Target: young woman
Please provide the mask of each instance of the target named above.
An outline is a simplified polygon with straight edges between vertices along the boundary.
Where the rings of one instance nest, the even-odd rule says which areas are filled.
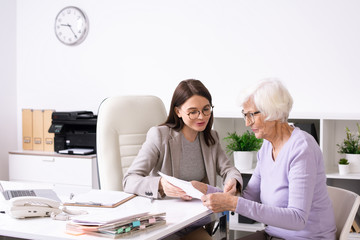
[[[152,127],[147,134],[146,140],[132,164],[125,175],[123,181],[124,191],[157,199],[167,196],[172,197],[179,197],[185,200],[189,200],[192,198],[186,195],[182,190],[174,186],[159,176],[158,171],[163,173],[183,180],[190,181],[194,180],[216,186],[216,176],[220,175],[225,185],[224,190],[234,195],[241,190],[242,182],[242,178],[240,173],[230,162],[220,145],[217,131],[211,130],[213,122],[213,111],[212,98],[207,88],[198,80],[191,79],[180,82],[173,94],[168,117],[165,123],[159,126]]]
[[[134,193],[141,196],[145,196],[158,199],[166,196],[181,198],[185,200],[191,200],[191,196],[187,196],[185,192],[171,184],[159,176],[158,171],[177,178],[188,181],[197,181],[216,186],[216,176],[221,175],[224,185],[224,191],[234,195],[241,191],[242,182],[242,178],[239,171],[232,165],[220,145],[217,131],[211,130],[213,122],[213,111],[212,98],[208,90],[199,80],[190,79],[180,82],[174,92],[171,103],[168,117],[165,123],[159,126],[152,127],[147,134],[146,140],[124,177],[123,184],[125,192]],[[169,239],[212,239],[202,226],[208,224],[212,229],[209,219],[204,219],[192,225],[169,237]]]

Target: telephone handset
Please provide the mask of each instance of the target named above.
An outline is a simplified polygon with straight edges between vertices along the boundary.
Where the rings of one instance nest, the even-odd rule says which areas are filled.
[[[49,216],[53,213],[58,214],[62,212],[60,208],[60,202],[55,201],[51,199],[40,197],[35,197],[29,196],[31,197],[16,197],[9,200],[10,206],[9,212],[11,216],[15,218],[38,217],[42,217]]]

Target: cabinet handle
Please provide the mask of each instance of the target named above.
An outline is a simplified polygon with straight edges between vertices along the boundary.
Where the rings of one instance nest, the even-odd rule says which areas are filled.
[[[53,159],[43,159],[43,162],[55,162],[55,158],[51,158]]]

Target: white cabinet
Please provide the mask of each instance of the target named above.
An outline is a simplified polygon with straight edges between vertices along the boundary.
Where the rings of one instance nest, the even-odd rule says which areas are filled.
[[[31,182],[52,184],[55,187],[59,189],[63,188],[65,189],[71,187],[72,189],[76,188],[84,190],[89,190],[93,188],[98,189],[98,182],[96,158],[96,154],[90,155],[66,155],[49,152],[27,151],[14,151],[9,153],[9,180],[14,181]]]

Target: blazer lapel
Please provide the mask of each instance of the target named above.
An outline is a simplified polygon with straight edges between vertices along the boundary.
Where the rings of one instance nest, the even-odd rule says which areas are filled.
[[[181,137],[181,133],[173,130],[171,130],[170,135],[172,136],[169,141],[170,150],[171,156],[172,168],[172,172],[174,177],[179,178],[180,176],[180,161],[182,154],[182,148]]]

